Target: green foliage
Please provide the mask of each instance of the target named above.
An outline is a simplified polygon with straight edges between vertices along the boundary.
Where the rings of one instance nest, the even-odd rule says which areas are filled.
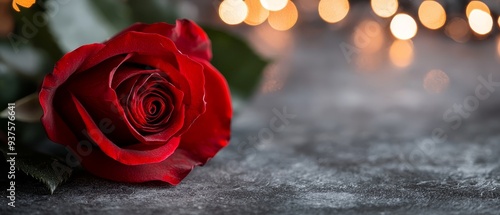
[[[46,185],[50,192],[52,194],[59,185],[68,179],[69,179],[72,173],[72,169],[54,158],[42,154],[36,153],[27,149],[23,149],[21,154],[20,152],[15,156],[16,164],[16,168],[22,171],[28,175],[38,180]],[[4,156],[8,159],[9,157],[6,153],[6,149],[0,148]]]
[[[263,59],[259,56],[242,40],[232,35],[222,31],[207,27],[204,27],[212,42],[213,50],[213,58],[212,63],[226,78],[231,89],[233,95],[239,96],[245,99],[251,96],[256,86],[259,82],[262,72],[268,62]]]

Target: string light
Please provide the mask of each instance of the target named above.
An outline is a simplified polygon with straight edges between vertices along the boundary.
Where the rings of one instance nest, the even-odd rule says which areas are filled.
[[[272,28],[282,31],[288,30],[294,26],[298,19],[298,11],[294,3],[290,1],[286,6],[286,7],[279,11],[270,11],[269,17],[268,18],[268,22]]]
[[[318,7],[318,11],[321,18],[325,21],[331,23],[336,23],[340,21],[345,18],[349,11],[350,6],[348,0],[321,0],[319,3]]]
[[[497,36],[496,40],[497,44],[497,53],[500,58],[500,36]]]
[[[390,29],[393,35],[397,38],[401,40],[407,40],[412,38],[416,35],[417,31],[417,26],[415,21],[412,17],[407,14],[400,13],[393,17],[393,18],[390,24]]]
[[[500,28],[500,17],[496,17],[497,19],[493,20],[490,9],[484,2],[477,0],[472,0],[467,4],[464,15],[468,18],[464,19],[458,16],[449,19],[442,4],[435,0],[424,0],[419,4],[417,17],[405,13],[400,13],[396,14],[398,10],[409,10],[406,8],[399,8],[399,0],[370,0],[371,8],[376,15],[385,18],[391,17],[390,27],[390,31],[394,37],[400,40],[408,40],[412,38],[417,34],[418,27],[414,19],[418,18],[424,27],[432,30],[436,30],[445,27],[443,31],[447,36],[458,42],[462,43],[468,41],[472,35],[479,39],[484,38],[480,36],[490,34],[495,21]],[[219,7],[219,16],[224,23],[231,25],[236,25],[244,22],[248,25],[253,26],[259,25],[267,20],[269,24],[274,30],[285,31],[293,27],[296,23],[298,19],[298,11],[296,6],[292,0],[218,0],[222,1]],[[349,0],[319,0],[317,7],[318,14],[321,19],[329,23],[337,23],[346,18],[350,10],[350,5]],[[300,6],[306,11],[306,4],[308,13],[314,10],[314,4],[309,0],[302,0]]]
[[[279,11],[285,8],[289,1],[290,0],[260,0],[261,3],[264,8],[270,11]]]
[[[473,9],[475,10],[472,10],[469,16],[469,24],[472,30],[476,33],[480,35],[485,35],[489,33],[492,30],[493,22],[492,18],[489,13],[486,12],[482,10],[477,9]]]
[[[269,15],[269,11],[263,7],[260,1],[261,0],[246,0],[245,3],[247,4],[249,11],[247,16],[245,20],[244,21],[245,23],[252,26],[256,26],[262,23],[267,19]]]
[[[443,92],[448,88],[450,81],[449,76],[444,72],[442,70],[434,69],[435,70],[431,70],[425,75],[424,79],[423,84],[424,89],[429,93],[434,94],[438,94]]]
[[[395,40],[392,44],[389,51],[389,57],[392,63],[396,66],[402,68],[409,66],[412,63],[413,59],[413,43],[409,40]]]
[[[468,41],[470,37],[470,33],[467,21],[459,17],[455,17],[449,21],[445,28],[445,34],[455,41],[461,43]]]
[[[240,0],[225,0],[220,4],[219,9],[219,15],[222,21],[230,25],[236,25],[241,23],[244,21],[248,14],[248,9],[247,5],[244,1]]]
[[[363,20],[355,29],[353,35],[353,41],[355,46],[359,49],[362,54],[368,54],[375,53],[381,49],[384,43],[385,39],[385,35],[383,34],[383,30],[381,26],[378,22],[371,20]]]
[[[418,13],[419,18],[422,24],[426,27],[433,30],[441,28],[445,23],[446,21],[446,14],[444,8],[437,1],[427,0],[422,2],[419,8]]]
[[[395,14],[398,8],[398,1],[396,0],[371,0],[371,6],[373,11],[379,16],[385,18],[389,17]]]
[[[474,1],[469,2],[469,3],[466,8],[466,15],[468,19],[470,15],[473,10],[476,9],[481,10],[487,13],[488,14],[490,14],[490,10],[488,6],[484,3],[483,2],[474,0]]]

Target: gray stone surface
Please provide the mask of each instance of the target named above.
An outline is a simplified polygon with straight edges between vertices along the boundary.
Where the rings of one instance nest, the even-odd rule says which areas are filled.
[[[494,92],[488,99],[479,101],[479,106],[454,130],[442,119],[444,113],[456,103],[461,105],[480,83],[477,78],[493,74],[494,80],[500,80],[495,40],[458,44],[434,34],[422,33],[414,40],[415,54],[413,63],[408,68],[398,69],[392,66],[385,57],[387,49],[380,51],[382,63],[368,72],[355,62],[348,63],[338,45],[343,42],[352,43],[347,30],[332,30],[322,25],[309,27],[303,26],[292,32],[277,35],[278,39],[286,42],[283,46],[269,44],[267,56],[281,56],[269,68],[263,81],[263,89],[234,120],[232,142],[204,167],[196,168],[180,185],[173,187],[161,183],[125,184],[103,180],[80,172],[50,195],[40,183],[27,179],[19,182],[16,209],[5,209],[6,199],[1,200],[0,214],[415,214],[500,214],[500,111],[500,93]],[[427,71],[436,68],[447,73],[451,82],[449,88],[441,94],[428,94],[421,85]],[[277,116],[275,112],[284,110],[296,116],[280,129],[270,132],[270,123]],[[442,128],[447,138],[442,142],[427,142],[435,128]],[[264,42],[257,31],[242,29],[255,43]]]

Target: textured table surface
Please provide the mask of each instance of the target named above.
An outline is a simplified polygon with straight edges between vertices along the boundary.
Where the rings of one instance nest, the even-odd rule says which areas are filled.
[[[195,169],[180,185],[173,187],[161,183],[129,184],[110,182],[80,172],[50,195],[39,182],[26,179],[19,182],[15,209],[5,209],[6,199],[2,197],[0,214],[52,214],[56,213],[111,214],[241,214],[245,213],[264,214],[500,214],[500,110],[500,93],[494,91],[487,99],[479,100],[479,105],[466,117],[461,117],[461,124],[454,130],[442,115],[455,104],[463,104],[480,83],[478,76],[487,78],[490,73],[495,81],[500,79],[495,39],[469,44],[459,44],[442,37],[421,33],[414,41],[414,59],[411,65],[403,69],[392,66],[385,55],[387,50],[380,51],[381,64],[367,68],[363,61],[347,60],[338,45],[351,42],[351,35],[322,26],[293,32],[277,34],[274,41],[257,37],[270,27],[249,31],[260,46],[267,47],[269,57],[279,56],[266,72],[262,88],[244,110],[234,118],[232,143],[206,165]],[[441,69],[449,76],[450,84],[447,90],[438,94],[430,94],[422,87],[425,74],[431,69]],[[430,141],[436,128],[441,128],[446,138],[441,141]]]

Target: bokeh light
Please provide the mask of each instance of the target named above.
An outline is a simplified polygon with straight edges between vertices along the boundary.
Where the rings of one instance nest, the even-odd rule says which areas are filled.
[[[422,24],[426,27],[433,30],[441,28],[445,23],[446,21],[446,13],[444,9],[441,4],[440,4],[436,1],[431,0],[427,0],[422,2],[419,8],[418,13],[419,18]]]
[[[268,21],[271,27],[277,30],[284,31],[289,29],[293,27],[297,21],[298,17],[298,12],[296,7],[294,3],[290,1],[286,6],[286,7],[279,11],[270,11],[269,18],[268,16]]]
[[[248,9],[247,5],[244,1],[240,0],[225,0],[220,4],[219,9],[219,15],[222,21],[230,25],[234,25],[242,23],[246,18],[248,14]]]
[[[245,20],[244,21],[246,24],[254,26],[258,25],[262,23],[266,20],[269,15],[269,11],[263,7],[260,1],[261,0],[245,0],[246,5],[247,4],[249,11],[247,16]]]
[[[489,33],[492,29],[493,25],[493,20],[490,14],[478,9],[474,9],[470,14],[469,19],[469,24],[472,30],[476,33],[480,35],[484,35]]]
[[[476,9],[481,10],[489,14],[490,14],[490,10],[488,6],[484,3],[483,2],[474,0],[474,1],[469,2],[469,3],[466,8],[466,15],[468,19],[472,11]]]
[[[450,83],[450,80],[448,75],[444,72],[442,70],[434,69],[435,70],[430,70],[425,76],[423,82],[423,86],[425,90],[429,93],[434,94],[438,94],[444,92],[448,87]]]
[[[371,20],[366,20],[357,25],[353,34],[353,41],[355,46],[363,53],[375,53],[381,49],[385,41],[385,35],[383,34],[383,30],[381,26],[378,22]]]
[[[395,14],[398,8],[398,1],[396,0],[371,0],[371,6],[373,10],[378,16],[386,18],[391,16]]]
[[[393,18],[390,24],[390,28],[393,35],[397,38],[403,40],[407,40],[412,38],[416,35],[417,31],[417,26],[415,20],[410,16],[406,14],[400,13],[393,17]]]
[[[396,66],[402,68],[409,66],[412,63],[414,54],[413,49],[413,43],[409,40],[395,40],[392,44],[389,51],[389,57],[392,63]]]
[[[500,36],[497,36],[496,40],[497,44],[497,53],[500,58]]]
[[[470,38],[470,32],[467,21],[462,18],[458,17],[453,17],[448,23],[445,28],[445,34],[449,37],[453,39],[455,41],[461,43],[467,42]]]
[[[348,0],[321,0],[319,3],[318,7],[318,11],[321,18],[325,21],[331,23],[336,23],[340,21],[345,18],[349,11],[350,7]]]
[[[497,23],[500,28],[500,17],[499,15],[497,22]]]
[[[260,0],[261,3],[264,8],[270,11],[277,11],[281,10],[286,7],[287,3],[288,5],[289,0]]]

